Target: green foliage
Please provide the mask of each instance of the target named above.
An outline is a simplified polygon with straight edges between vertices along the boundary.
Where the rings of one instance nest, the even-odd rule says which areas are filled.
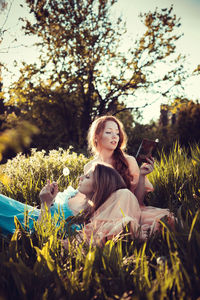
[[[60,147],[59,150],[52,150],[47,153],[43,150],[39,151],[32,149],[29,157],[20,153],[14,158],[10,160],[4,165],[0,166],[2,173],[6,175],[9,181],[7,184],[1,184],[1,193],[19,201],[32,205],[39,205],[39,193],[41,189],[46,183],[48,178],[49,180],[58,182],[60,191],[64,190],[71,183],[75,189],[78,184],[79,177],[83,172],[83,167],[89,160],[82,154],[78,155],[69,148],[68,150],[64,150]],[[68,176],[63,176],[63,170],[66,166],[70,171]]]
[[[199,119],[200,113],[200,104],[198,103],[194,103],[193,101],[189,101],[187,105],[183,105],[180,109],[178,114],[177,123],[176,121],[175,131],[176,131],[179,138],[181,144],[186,146],[190,144],[190,143],[199,142],[200,140],[200,129],[199,131],[200,125],[200,117]]]
[[[160,207],[168,207],[176,213],[178,208],[181,204],[185,205],[195,211],[200,208],[200,204],[199,200],[200,192],[199,188],[200,186],[200,163],[199,165],[200,157],[200,149],[198,145],[191,147],[191,154],[189,155],[188,151],[180,146],[177,142],[173,147],[169,154],[165,155],[164,151],[160,153],[160,160],[155,162],[155,171],[149,174],[149,178],[152,183],[154,187],[154,192],[149,195],[149,203],[155,206]]]
[[[186,98],[176,98],[168,105],[161,105],[161,114],[158,126],[156,131],[160,141],[160,145],[165,149],[165,152],[170,150],[173,142],[178,141],[183,146],[189,148],[191,144],[195,143],[199,143],[200,139],[200,135],[199,131],[200,125],[200,121],[199,117],[200,113],[200,105],[197,100],[197,102],[191,101]]]
[[[0,162],[2,163],[6,154],[9,150],[12,150],[14,154],[15,153],[22,150],[22,149],[30,146],[32,136],[38,133],[38,128],[34,126],[29,123],[25,121],[20,124],[14,128],[5,130],[1,133],[0,138]],[[0,182],[4,183],[5,185],[10,183],[9,182],[8,177],[5,173],[0,170]]]
[[[200,250],[200,210],[199,206],[200,200],[199,189],[200,167],[200,149],[198,145],[191,147],[189,156],[186,150],[176,144],[170,154],[161,153],[160,163],[157,160],[155,171],[149,176],[155,187],[154,196],[150,201],[158,201],[159,206],[170,206],[176,213],[177,217],[173,229],[163,218],[160,223],[160,230],[144,242],[127,235],[127,231],[111,240],[101,247],[88,245],[85,241],[76,236],[76,232],[68,235],[68,249],[62,246],[61,240],[65,235],[66,225],[70,233],[70,224],[63,221],[56,227],[56,216],[52,220],[49,214],[45,215],[40,223],[35,223],[35,232],[31,234],[23,229],[17,219],[15,220],[16,230],[11,239],[0,236],[0,290],[5,299],[100,299],[141,299],[154,300],[177,299],[190,300],[197,299],[200,295],[200,258],[198,254]],[[25,171],[32,164],[32,179],[39,176],[39,164],[43,172],[43,180],[50,176],[60,176],[60,169],[66,166],[71,170],[71,178],[60,180],[62,187],[66,186],[69,182],[73,182],[86,160],[84,156],[61,150],[48,153],[33,150],[31,156],[27,158],[22,155],[18,155],[18,162],[13,159],[13,168],[17,171],[17,164],[22,169],[17,178],[10,176],[10,180],[16,183],[15,190],[23,190],[17,182],[22,176],[26,183],[31,180]],[[12,163],[8,162],[7,174]],[[54,170],[51,163],[55,163]],[[31,187],[36,190],[36,185]],[[14,170],[10,172],[14,175]]]
[[[63,297],[70,299],[127,299],[128,295],[133,299],[194,299],[200,294],[199,283],[199,256],[195,255],[200,249],[198,224],[200,220],[199,213],[194,218],[194,226],[190,227],[187,221],[181,226],[177,226],[173,232],[163,223],[162,231],[142,243],[124,236],[107,242],[103,247],[90,247],[83,242],[79,242],[74,238],[68,238],[68,250],[62,248],[61,243],[57,237],[56,232],[51,230],[44,240],[37,231],[32,235],[28,234],[18,223],[16,231],[11,240],[8,247],[1,249],[0,258],[1,262],[0,267],[1,274],[0,289],[8,298],[12,297],[23,299],[34,299],[38,298],[53,299],[59,299]],[[188,231],[190,228],[191,235]]]
[[[29,123],[24,121],[24,122],[17,124],[19,125],[15,128],[6,130],[0,135],[0,155],[1,153],[0,160],[1,160],[3,156],[2,154],[8,149],[11,149],[16,151],[17,152],[22,151],[23,147],[27,147],[30,145],[31,141],[31,136],[35,134],[38,134],[39,130],[38,128],[34,126]]]

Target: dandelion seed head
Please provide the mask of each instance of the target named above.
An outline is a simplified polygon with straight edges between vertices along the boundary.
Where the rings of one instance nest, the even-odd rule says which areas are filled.
[[[66,166],[63,170],[63,174],[64,176],[68,176],[70,172],[68,168]]]

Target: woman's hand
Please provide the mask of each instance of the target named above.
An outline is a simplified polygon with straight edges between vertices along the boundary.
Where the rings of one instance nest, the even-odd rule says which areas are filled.
[[[154,160],[152,156],[150,160],[150,158],[146,158],[147,162],[148,163],[143,163],[141,167],[140,168],[140,174],[144,176],[150,173],[154,170]]]
[[[48,208],[49,207],[50,207],[53,202],[53,201],[56,196],[58,192],[58,186],[56,182],[50,183],[50,180],[47,180],[47,184],[43,187],[39,195],[41,202],[41,203],[43,206],[45,202]]]

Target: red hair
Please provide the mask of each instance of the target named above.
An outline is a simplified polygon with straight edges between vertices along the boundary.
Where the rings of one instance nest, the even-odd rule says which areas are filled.
[[[97,143],[97,137],[101,137],[107,121],[112,121],[116,123],[118,127],[119,133],[119,141],[116,149],[114,150],[113,157],[114,162],[113,167],[117,170],[124,180],[129,190],[131,187],[131,183],[132,177],[130,174],[128,163],[126,157],[125,159],[124,150],[126,148],[127,140],[127,136],[124,130],[123,124],[115,117],[113,116],[102,116],[93,121],[93,122],[90,127],[88,133],[88,147],[90,151],[94,154],[98,154]]]

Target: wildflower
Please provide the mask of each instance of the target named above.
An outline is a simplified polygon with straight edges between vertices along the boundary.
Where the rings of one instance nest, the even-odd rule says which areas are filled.
[[[165,256],[161,256],[159,257],[158,257],[156,261],[157,263],[157,265],[164,265],[166,260],[166,257]]]
[[[66,166],[63,170],[63,174],[64,176],[68,176],[70,172],[68,168]]]

